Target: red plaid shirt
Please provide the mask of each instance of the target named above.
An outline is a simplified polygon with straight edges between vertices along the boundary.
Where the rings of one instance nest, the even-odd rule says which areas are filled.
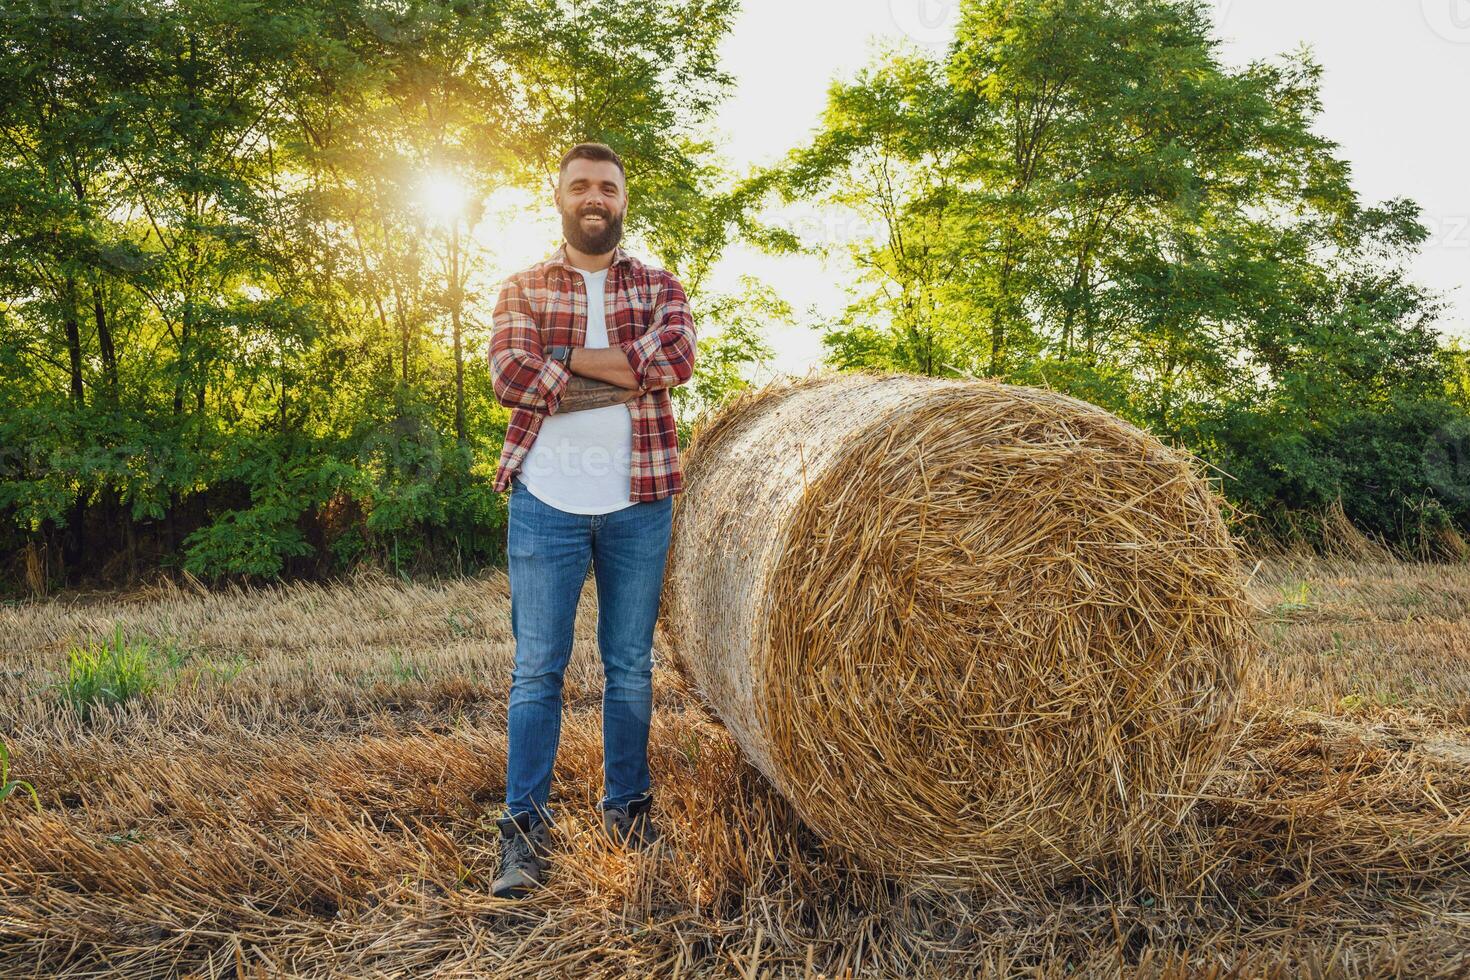
[[[665,270],[647,266],[618,245],[606,280],[605,315],[610,346],[623,348],[631,368],[648,391],[626,403],[632,416],[631,501],[653,501],[683,490],[683,484],[670,387],[685,383],[693,372],[697,336],[681,282]],[[543,419],[556,411],[571,374],[560,362],[544,358],[543,347],[556,345],[585,346],[588,305],[584,278],[567,263],[565,242],[549,258],[504,280],[496,303],[487,358],[497,402],[512,409],[493,489],[505,491],[535,440]]]

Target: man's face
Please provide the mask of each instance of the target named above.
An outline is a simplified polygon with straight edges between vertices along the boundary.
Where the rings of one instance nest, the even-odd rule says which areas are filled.
[[[609,253],[621,241],[627,202],[626,189],[621,172],[615,163],[578,158],[570,161],[562,174],[554,196],[561,215],[564,237],[571,246],[591,256]]]

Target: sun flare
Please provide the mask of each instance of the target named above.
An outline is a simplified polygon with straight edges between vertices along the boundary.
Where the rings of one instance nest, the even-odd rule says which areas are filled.
[[[444,171],[433,171],[423,175],[419,181],[415,196],[417,203],[427,220],[433,225],[445,227],[466,215],[470,198],[470,192],[464,181],[455,174]]]

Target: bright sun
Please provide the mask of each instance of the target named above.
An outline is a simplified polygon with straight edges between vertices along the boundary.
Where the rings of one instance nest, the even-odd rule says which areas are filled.
[[[443,171],[434,171],[426,174],[420,179],[415,197],[428,222],[444,228],[465,215],[470,197],[469,190],[463,181],[455,174]]]

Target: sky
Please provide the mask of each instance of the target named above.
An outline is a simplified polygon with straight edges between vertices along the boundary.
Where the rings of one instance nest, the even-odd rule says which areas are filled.
[[[1470,337],[1470,133],[1464,99],[1470,92],[1470,0],[1215,0],[1212,8],[1225,62],[1236,65],[1309,46],[1324,70],[1318,132],[1340,144],[1339,155],[1351,164],[1353,185],[1367,204],[1402,195],[1418,202],[1431,235],[1412,268],[1419,282],[1448,294],[1451,305],[1440,325],[1446,333]],[[736,78],[733,93],[718,114],[723,152],[736,173],[774,162],[815,133],[832,79],[850,80],[888,42],[912,43],[939,55],[953,35],[959,0],[748,0],[721,48],[724,68]],[[733,291],[742,272],[766,280],[807,322],[835,322],[846,302],[843,284],[853,280],[853,270],[840,260],[827,264],[813,257],[772,257],[738,244],[728,251],[712,275],[712,288]],[[781,211],[780,220],[804,238],[835,244],[873,232],[853,217],[807,207]],[[765,375],[804,372],[819,360],[822,349],[815,330],[797,326],[766,331],[776,356]],[[540,259],[543,248],[519,264]]]

